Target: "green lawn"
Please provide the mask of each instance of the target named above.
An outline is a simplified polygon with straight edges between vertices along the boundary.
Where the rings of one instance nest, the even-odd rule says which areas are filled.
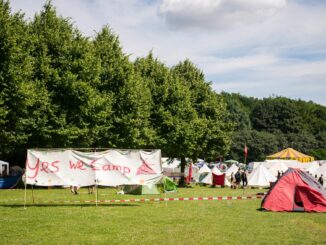
[[[138,203],[114,204],[101,204],[97,207],[93,204],[40,204],[45,201],[84,200],[95,200],[95,196],[87,194],[87,189],[81,189],[78,195],[72,195],[67,189],[36,189],[34,193],[34,205],[32,201],[32,193],[29,189],[27,193],[27,210],[24,209],[24,190],[0,190],[0,244],[141,244],[272,244],[326,244],[326,213],[280,213],[259,211],[261,200],[189,201],[154,202]],[[242,195],[243,190],[236,190],[202,187],[197,186],[193,188],[178,189],[178,193],[153,196],[149,197],[183,197]],[[116,195],[116,189],[104,188],[98,191],[100,200],[148,197],[144,196]],[[245,195],[255,194],[264,190],[245,190]]]

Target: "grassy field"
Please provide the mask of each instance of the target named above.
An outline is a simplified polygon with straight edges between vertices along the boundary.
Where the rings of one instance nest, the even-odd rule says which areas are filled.
[[[64,203],[62,201],[87,200],[94,200],[96,196],[87,194],[87,189],[81,189],[78,195],[72,195],[67,189],[36,189],[34,193],[34,205],[31,190],[27,191],[27,210],[24,209],[24,190],[0,190],[0,244],[141,244],[272,244],[326,244],[326,213],[282,213],[259,211],[261,200],[189,201],[156,202],[115,204],[101,204],[97,207],[93,204],[78,204]],[[117,195],[115,189],[107,188],[99,189],[98,196],[100,200],[117,199],[158,197],[231,196],[243,195],[243,190],[237,190],[202,187],[196,186],[192,188],[178,189],[177,193],[165,194],[153,196]],[[245,190],[245,195],[255,194],[263,190]],[[58,201],[63,203],[58,204],[40,204],[46,201]]]

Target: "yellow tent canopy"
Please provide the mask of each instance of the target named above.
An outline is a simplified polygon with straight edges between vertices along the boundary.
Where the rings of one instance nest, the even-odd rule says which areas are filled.
[[[314,157],[306,155],[291,148],[288,148],[281,151],[271,155],[267,156],[267,159],[279,159],[296,160],[302,162],[309,162],[314,161]]]

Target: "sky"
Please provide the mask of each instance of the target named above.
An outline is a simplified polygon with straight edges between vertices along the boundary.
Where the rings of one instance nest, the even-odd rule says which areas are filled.
[[[204,72],[207,81],[211,82],[213,87],[217,92],[226,91],[260,98],[274,96],[283,96],[295,99],[300,99],[326,105],[326,1],[322,0],[68,0],[51,0],[59,15],[69,18],[84,35],[91,37],[105,25],[109,25],[112,30],[119,36],[121,44],[125,53],[130,55],[131,59],[147,55],[150,51],[163,62],[170,67],[188,58]],[[11,7],[13,12],[22,11],[27,19],[32,19],[36,12],[40,12],[45,0],[11,0]]]

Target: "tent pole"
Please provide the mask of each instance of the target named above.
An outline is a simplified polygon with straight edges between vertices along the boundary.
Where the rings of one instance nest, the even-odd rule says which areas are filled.
[[[32,201],[34,205],[34,198],[33,185],[31,185],[32,189]]]
[[[96,196],[96,208],[98,205],[98,187],[97,180],[95,180]]]
[[[26,211],[26,207],[27,195],[27,187],[26,178],[25,181],[25,187],[24,200],[24,208]]]

